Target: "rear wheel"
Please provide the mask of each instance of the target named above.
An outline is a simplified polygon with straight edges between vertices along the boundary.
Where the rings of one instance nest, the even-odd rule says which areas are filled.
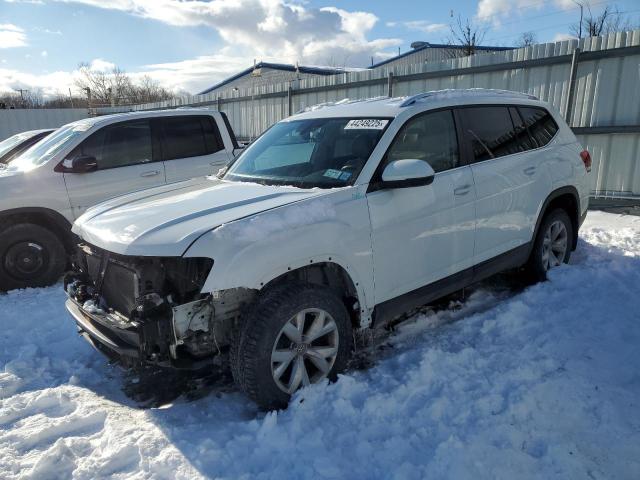
[[[25,223],[8,226],[0,234],[0,290],[4,291],[19,288],[48,286],[56,282],[63,272],[66,264],[66,253],[63,245],[59,238],[49,230],[36,224]]]
[[[534,280],[539,281],[546,280],[548,271],[564,263],[568,263],[571,253],[571,247],[573,239],[573,227],[570,219],[566,211],[562,209],[556,209],[546,215],[541,224],[528,262],[526,266],[526,270]]]
[[[269,292],[259,299],[238,330],[232,348],[232,371],[235,380],[245,393],[263,409],[285,408],[291,395],[301,388],[327,378],[334,380],[346,366],[352,347],[351,323],[345,307],[341,301],[330,289],[320,286],[288,284]]]

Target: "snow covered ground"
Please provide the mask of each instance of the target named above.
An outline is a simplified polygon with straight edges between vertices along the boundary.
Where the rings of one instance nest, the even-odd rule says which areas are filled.
[[[348,372],[334,385],[315,385],[298,395],[286,412],[262,414],[240,394],[226,386],[192,402],[182,397],[159,408],[143,408],[121,392],[127,379],[75,334],[75,327],[63,308],[64,296],[60,287],[11,292],[0,299],[0,478],[305,478],[487,478],[640,479],[640,217],[591,212],[581,233],[580,245],[569,266],[553,271],[550,281],[521,290],[508,290],[498,282],[487,282],[463,302],[441,311],[416,315],[387,340],[388,348],[376,353],[372,367]]]

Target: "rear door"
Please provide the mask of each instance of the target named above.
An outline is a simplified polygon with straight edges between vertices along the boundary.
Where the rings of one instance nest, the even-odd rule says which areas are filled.
[[[232,159],[225,147],[215,119],[208,115],[181,115],[174,116],[160,117],[154,121],[158,128],[160,145],[165,166],[166,178],[168,183],[214,174]]]
[[[380,303],[472,267],[475,227],[475,194],[471,169],[461,162],[454,116],[450,109],[419,114],[408,120],[399,131],[383,160],[379,173],[389,161],[403,159],[420,159],[425,161],[437,172],[431,185],[373,191],[367,194],[371,222],[375,279],[375,302]]]
[[[76,156],[89,155],[96,158],[98,169],[92,172],[80,173],[63,173],[73,213],[76,218],[89,207],[108,199],[127,193],[164,184],[165,178],[163,163],[154,160],[150,122],[145,119],[121,122],[106,126],[93,133],[76,147],[66,158],[71,159]]]
[[[536,220],[540,196],[549,191],[549,180],[540,164],[540,156],[532,147],[532,140],[516,108],[502,105],[462,107],[459,111],[462,121],[467,150],[476,189],[476,212],[477,218],[474,260],[476,264],[523,245],[531,240],[533,228]]]

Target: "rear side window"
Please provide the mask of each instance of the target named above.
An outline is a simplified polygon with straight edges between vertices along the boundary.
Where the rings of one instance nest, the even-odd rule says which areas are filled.
[[[460,110],[464,118],[464,134],[471,145],[474,161],[477,162],[512,154],[523,151],[523,146],[519,138],[522,139],[522,135],[518,135],[514,127],[508,107],[491,107],[476,107],[464,108]]]
[[[193,157],[211,154],[223,149],[222,143],[219,132],[215,123],[211,117],[207,116],[173,116],[160,119],[164,160],[169,160]]]
[[[516,140],[519,151],[523,152],[537,147],[535,143],[530,136],[529,132],[523,120],[516,107],[510,107],[509,111],[514,127],[514,131],[516,136]]]
[[[542,108],[530,107],[517,107],[520,113],[523,121],[531,136],[533,144],[533,148],[538,148],[548,144],[558,131],[558,126],[549,112]]]
[[[386,163],[394,160],[405,159],[418,159],[427,161],[436,173],[454,168],[459,165],[459,156],[456,130],[452,110],[443,110],[419,115],[407,121],[400,130],[387,153]]]
[[[153,157],[152,152],[151,129],[148,120],[135,120],[115,124],[104,127],[91,135],[73,150],[69,157],[71,158],[82,155],[88,155],[96,158],[99,169],[103,169],[120,167],[151,162]]]

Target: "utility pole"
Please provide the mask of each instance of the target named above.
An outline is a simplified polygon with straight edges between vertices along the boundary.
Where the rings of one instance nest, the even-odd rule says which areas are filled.
[[[26,89],[15,89],[20,93],[22,106],[24,108],[25,106],[24,93],[28,93],[30,91]]]
[[[91,109],[91,90],[89,87],[85,87],[82,89],[86,92],[87,98],[87,108],[90,109]]]
[[[579,26],[578,39],[581,39],[582,37],[583,16],[583,8],[584,8],[583,4],[575,0],[572,1],[579,6],[580,10],[580,19]]]

